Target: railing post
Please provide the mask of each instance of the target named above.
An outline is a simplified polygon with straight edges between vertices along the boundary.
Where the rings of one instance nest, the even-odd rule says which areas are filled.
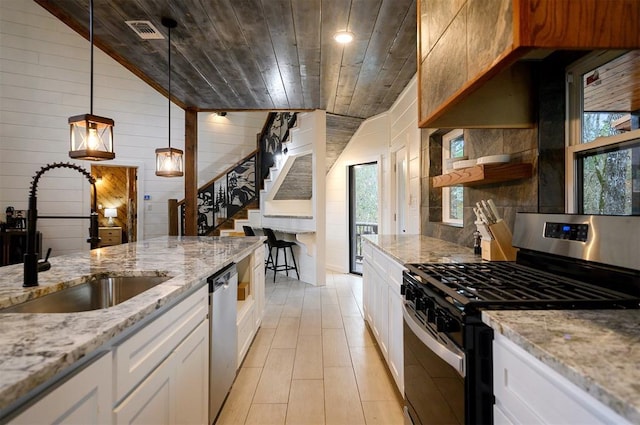
[[[178,199],[168,199],[168,236],[178,236],[178,225],[179,221],[178,208]]]

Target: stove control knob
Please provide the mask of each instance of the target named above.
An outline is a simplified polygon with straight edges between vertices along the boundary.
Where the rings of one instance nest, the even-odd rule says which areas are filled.
[[[403,282],[403,284],[401,284],[400,289],[400,293],[401,295],[405,295],[405,290],[406,292],[407,284],[406,286]]]
[[[427,306],[427,321],[431,323],[434,323],[436,320],[436,313],[434,308],[428,308]]]
[[[421,311],[426,312],[426,303],[424,298],[422,297],[417,297],[415,303],[415,308],[417,311]]]
[[[447,321],[445,317],[438,315],[436,318],[436,323],[437,331],[440,332],[446,332],[447,330]]]
[[[449,317],[442,315],[438,315],[436,319],[436,326],[438,332],[454,332],[458,330],[458,326],[456,322]]]
[[[415,299],[415,295],[413,290],[410,288],[406,288],[405,291],[405,299],[409,301],[413,301]]]

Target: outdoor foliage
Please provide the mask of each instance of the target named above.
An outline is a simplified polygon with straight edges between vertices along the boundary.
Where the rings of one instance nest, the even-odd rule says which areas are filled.
[[[355,221],[358,223],[377,223],[378,211],[378,187],[377,164],[365,164],[354,167],[355,171]]]
[[[607,214],[620,215],[631,214],[632,206],[631,184],[632,180],[632,157],[631,148],[602,153],[588,153],[582,157],[582,163],[583,179],[582,183],[583,199],[583,214]],[[613,135],[619,133],[611,125],[612,121],[621,117],[624,113],[583,113],[583,142],[588,142],[600,137]]]

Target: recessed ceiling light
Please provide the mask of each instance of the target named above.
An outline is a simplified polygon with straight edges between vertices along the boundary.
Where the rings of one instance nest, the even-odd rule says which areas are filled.
[[[340,31],[335,33],[333,37],[335,41],[342,44],[346,44],[352,42],[354,38],[354,34],[352,32],[346,31]]]

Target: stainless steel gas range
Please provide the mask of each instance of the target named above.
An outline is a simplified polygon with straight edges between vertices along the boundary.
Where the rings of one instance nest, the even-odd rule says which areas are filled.
[[[493,331],[481,321],[481,310],[512,309],[640,309],[640,217],[530,214],[518,214],[512,243],[520,249],[516,262],[406,264],[401,291],[404,297],[405,408],[407,420],[414,424],[491,424],[493,420],[492,345]]]

